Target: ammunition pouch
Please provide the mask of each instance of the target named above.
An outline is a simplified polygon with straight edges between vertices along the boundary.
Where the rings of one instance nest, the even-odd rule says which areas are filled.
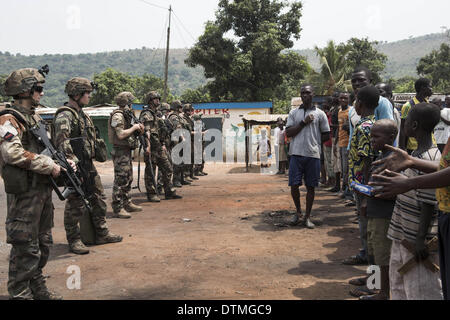
[[[29,191],[29,171],[18,167],[17,166],[5,165],[2,171],[3,179],[4,180],[5,192],[8,194],[12,194],[16,195],[25,193]]]
[[[95,141],[95,160],[99,162],[106,162],[107,160],[107,149],[105,141],[102,139],[97,138]]]

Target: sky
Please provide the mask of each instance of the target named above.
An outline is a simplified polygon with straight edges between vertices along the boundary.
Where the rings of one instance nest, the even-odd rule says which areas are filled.
[[[140,48],[165,48],[169,4],[173,9],[171,39],[170,48],[190,48],[203,32],[206,21],[214,19],[219,0],[22,0],[8,1],[2,0],[2,14],[0,20],[0,52],[20,53],[25,55],[90,53]],[[343,42],[352,37],[368,37],[373,40],[390,42],[427,34],[441,32],[442,25],[450,28],[450,0],[343,0],[339,1],[325,0],[303,0],[303,15],[300,21],[302,29],[300,40],[295,42],[294,49],[304,49],[324,46],[328,40]]]

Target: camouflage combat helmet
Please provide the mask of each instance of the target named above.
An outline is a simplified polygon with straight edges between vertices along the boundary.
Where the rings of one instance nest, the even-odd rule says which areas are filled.
[[[144,103],[145,102],[148,106],[152,100],[155,99],[161,99],[161,97],[159,93],[155,91],[151,91],[146,95]]]
[[[167,103],[162,103],[160,109],[162,111],[169,111],[170,109],[170,105]]]
[[[77,78],[73,78],[67,82],[65,89],[65,93],[70,96],[73,96],[82,95],[86,92],[91,92],[95,89],[96,85],[88,79],[79,77],[75,77]]]
[[[202,120],[202,119],[201,115],[197,114],[196,113],[193,117],[194,122],[195,121]]]
[[[183,106],[180,100],[176,100],[172,102],[170,106],[170,110],[174,111],[178,111],[178,109],[183,107]]]
[[[193,109],[191,104],[185,104],[183,107],[183,112],[190,111]]]
[[[5,94],[9,96],[14,96],[31,91],[32,88],[38,84],[42,84],[45,83],[45,77],[37,69],[29,68],[23,68],[25,69],[20,69],[13,72],[9,75],[4,84]]]
[[[132,104],[132,102],[136,99],[134,95],[130,92],[123,92],[121,93],[120,93],[115,97],[115,101],[118,106],[123,107]]]

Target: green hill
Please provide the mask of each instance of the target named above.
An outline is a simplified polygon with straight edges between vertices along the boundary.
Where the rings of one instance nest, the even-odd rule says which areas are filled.
[[[441,33],[437,34],[431,34],[427,35],[394,42],[384,42],[378,44],[377,49],[388,56],[388,61],[385,69],[383,75],[386,78],[392,78],[396,79],[407,76],[417,77],[416,67],[420,59],[424,56],[430,53],[433,49],[438,49],[443,42],[450,41],[444,34]],[[301,55],[305,56],[312,67],[316,70],[320,70],[320,62],[313,49],[298,50]]]
[[[141,75],[145,73],[150,73],[162,78],[164,73],[164,58],[165,50],[155,50],[143,48],[139,49],[126,50],[114,52],[72,55],[66,54],[45,55],[37,56],[12,55],[8,53],[0,53],[0,75],[9,73],[16,69],[26,67],[39,67],[46,64],[50,66],[51,72],[47,78],[47,83],[43,104],[50,106],[57,106],[67,100],[64,94],[64,87],[66,82],[71,78],[77,76],[92,78],[94,74],[102,73],[108,67],[134,75]],[[196,88],[204,84],[205,80],[202,68],[189,68],[184,63],[187,53],[187,49],[172,49],[170,53],[169,82],[169,87],[174,95],[181,95],[187,88]]]
[[[57,106],[67,100],[63,92],[65,83],[72,77],[77,76],[92,78],[93,74],[100,73],[109,67],[134,75],[141,75],[145,73],[150,73],[162,78],[164,67],[164,51],[143,48],[103,53],[70,55],[66,54],[45,55],[37,56],[12,55],[7,52],[0,52],[0,75],[7,74],[16,69],[24,67],[39,67],[48,63],[52,71],[48,77],[48,84],[43,102],[47,106]],[[399,78],[405,76],[416,76],[416,66],[421,57],[438,48],[443,41],[450,41],[442,34],[432,34],[389,43],[385,42],[379,44],[378,49],[389,57],[386,69],[383,75],[386,78]],[[169,68],[169,86],[173,94],[180,95],[188,88],[196,88],[206,83],[202,68],[189,68],[184,63],[188,49],[172,49]],[[312,49],[308,50],[300,50],[299,53],[305,56],[313,68],[319,70],[319,60]]]

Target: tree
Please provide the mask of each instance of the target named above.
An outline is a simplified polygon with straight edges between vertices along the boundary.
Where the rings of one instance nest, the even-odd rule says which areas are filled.
[[[9,96],[6,96],[4,89],[4,84],[6,80],[7,76],[8,75],[4,75],[0,74],[0,102],[9,102],[11,100]]]
[[[114,97],[121,92],[126,91],[133,93],[139,102],[143,103],[145,95],[151,90],[157,91],[161,93],[163,89],[163,80],[151,74],[144,74],[142,77],[134,76],[109,68],[97,75],[94,75],[94,82],[98,84],[98,89],[95,91],[91,100],[91,105],[103,104],[104,103],[114,104]],[[174,99],[169,90],[168,102],[170,102]]]
[[[205,30],[189,53],[185,63],[191,67],[203,66],[205,77],[212,80],[206,85],[213,100],[249,100],[253,101],[264,100],[273,100],[278,87],[288,78],[294,78],[297,82],[301,80],[309,70],[309,66],[303,57],[293,52],[285,52],[293,46],[292,38],[299,39],[301,30],[300,21],[302,5],[300,1],[291,2],[275,0],[220,0],[215,21],[207,21]],[[225,38],[225,34],[233,34],[233,39]]]
[[[413,77],[408,76],[397,79],[390,79],[386,82],[392,86],[393,92],[398,93],[414,93],[415,89],[414,85],[417,79]]]
[[[430,77],[432,80],[434,91],[438,91],[444,93],[450,93],[450,47],[448,44],[442,43],[439,50],[433,50],[431,53],[420,59],[419,63],[417,67],[417,72],[422,76]]]
[[[349,90],[351,87],[350,79],[352,71],[359,66],[365,66],[373,73],[373,82],[377,83],[381,81],[380,73],[385,69],[387,56],[377,51],[374,46],[379,43],[375,41],[371,42],[366,38],[360,39],[356,38],[352,38],[346,42],[336,45],[333,41],[329,41],[326,47],[322,48],[315,47],[315,52],[321,59],[322,66],[320,75],[322,78],[321,93],[331,95],[336,89],[341,90]],[[313,77],[318,80],[317,74]]]
[[[381,80],[381,72],[385,69],[387,60],[387,56],[384,54],[377,51],[375,47],[378,43],[377,41],[370,42],[367,38],[360,39],[356,38],[352,38],[347,41],[346,45],[349,51],[348,51],[346,59],[347,60],[348,68],[352,71],[359,66],[364,66],[368,68],[372,73],[373,77],[373,82],[378,84]]]
[[[337,89],[345,89],[345,81],[351,71],[348,61],[346,59],[351,47],[343,44],[337,46],[332,40],[328,42],[327,46],[322,49],[316,46],[314,50],[321,60],[322,66],[321,73],[324,83],[322,92],[325,94],[330,95]]]
[[[115,96],[121,92],[126,91],[133,92],[131,93],[135,94],[134,88],[136,83],[135,79],[129,75],[113,69],[109,68],[103,72],[99,74],[94,75],[93,81],[98,85],[98,89],[94,91],[91,101],[91,105],[94,105],[106,103],[113,104]]]
[[[164,87],[164,83],[162,79],[150,74],[145,74],[141,77],[135,77],[135,95],[138,100],[138,101],[143,102],[146,94],[151,90],[156,91],[157,91],[161,94],[163,93]]]
[[[194,89],[187,89],[180,97],[181,101],[189,103],[200,103],[211,102],[211,98],[207,89],[205,86]]]

